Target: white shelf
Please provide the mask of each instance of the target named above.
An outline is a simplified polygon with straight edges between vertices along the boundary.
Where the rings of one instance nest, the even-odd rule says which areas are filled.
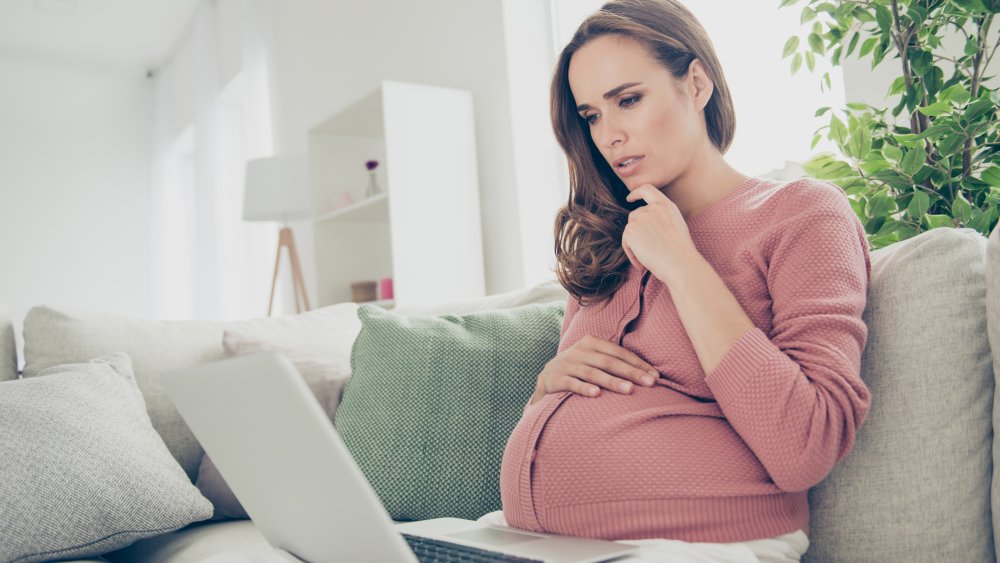
[[[368,223],[373,222],[387,222],[389,218],[388,197],[387,193],[382,193],[322,215],[314,220],[320,222],[330,221]]]

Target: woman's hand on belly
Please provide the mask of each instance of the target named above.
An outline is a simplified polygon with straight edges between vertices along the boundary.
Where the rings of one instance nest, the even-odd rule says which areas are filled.
[[[633,383],[649,387],[655,386],[659,373],[647,362],[634,353],[611,342],[591,336],[586,336],[558,354],[546,364],[539,376],[535,391],[529,404],[533,404],[546,394],[567,391],[590,397],[597,396],[602,388],[625,394],[631,393]]]

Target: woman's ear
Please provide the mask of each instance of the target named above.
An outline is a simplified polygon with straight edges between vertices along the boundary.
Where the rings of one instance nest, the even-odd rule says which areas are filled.
[[[697,111],[703,110],[707,105],[714,91],[714,85],[707,73],[702,63],[699,59],[695,59],[689,64],[688,75],[688,80],[690,84],[692,97]]]

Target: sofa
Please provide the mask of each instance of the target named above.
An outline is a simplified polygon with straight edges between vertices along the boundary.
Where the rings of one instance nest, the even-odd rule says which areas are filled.
[[[370,355],[379,362],[367,361],[358,350],[406,339],[410,330],[422,338],[454,338],[450,331],[480,330],[488,336],[495,323],[506,323],[504,347],[529,337],[544,343],[531,353],[543,356],[558,339],[558,316],[568,294],[554,280],[521,290],[460,302],[375,311],[375,306],[344,303],[292,316],[234,322],[144,321],[70,307],[39,306],[28,311],[22,327],[14,327],[0,306],[0,554],[22,550],[22,561],[46,560],[188,563],[198,561],[267,561],[273,552],[248,518],[205,491],[212,465],[162,391],[159,374],[261,348],[287,351],[309,380],[308,373],[339,374],[308,381],[347,443],[347,430],[376,427],[365,420],[367,397],[407,392],[398,382],[406,373],[392,372],[393,360],[383,353]],[[1000,405],[994,410],[1000,351],[1000,227],[987,238],[970,229],[939,228],[872,252],[872,280],[864,316],[869,332],[861,376],[872,392],[872,408],[858,434],[853,451],[810,493],[810,548],[803,561],[996,561],[1000,553],[995,540],[1000,529],[1000,440],[994,440],[993,427],[1000,427]],[[490,378],[518,378],[501,406],[486,401],[475,408],[492,409],[515,421],[535,382],[525,363],[518,372],[497,359],[481,338],[452,341],[436,358],[465,353],[480,365],[490,365]],[[492,496],[463,512],[463,505],[438,503],[432,513],[428,499],[417,501],[390,488],[397,475],[378,474],[383,481],[376,488],[395,521],[452,512],[463,517],[499,508]],[[85,444],[82,450],[56,426],[39,432],[42,418],[102,437],[114,433],[111,445]],[[118,402],[73,413],[74,405],[97,404],[106,397],[85,395],[91,382],[103,381]],[[153,523],[140,532],[138,523],[157,521],[155,502],[181,504],[159,532]],[[141,445],[114,450],[113,459],[86,459],[88,472],[73,482],[74,472],[86,465],[83,458],[102,457],[102,449],[118,443]],[[78,494],[101,471],[117,472],[114,483]],[[379,468],[371,459],[357,457],[374,485]],[[494,432],[489,443],[466,447],[504,449],[503,434]],[[17,369],[15,331],[24,339],[23,369]],[[390,322],[394,332],[368,333],[368,323]],[[129,485],[152,499],[139,502],[120,490]],[[543,318],[520,334],[518,318]],[[457,500],[472,484],[449,482]],[[114,405],[134,400],[142,407],[125,412]],[[369,450],[378,452],[378,436],[367,436]],[[88,546],[112,546],[79,558]],[[66,461],[57,448],[77,447]],[[144,433],[129,434],[127,426],[142,426]],[[96,419],[96,429],[84,428],[85,420]],[[78,543],[60,551],[57,541]],[[336,417],[349,412],[353,426]],[[68,533],[74,527],[99,529]],[[433,409],[418,416],[434,417]]]

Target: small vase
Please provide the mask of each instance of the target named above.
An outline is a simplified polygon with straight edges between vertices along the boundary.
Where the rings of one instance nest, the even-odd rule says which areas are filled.
[[[376,180],[376,174],[374,170],[369,172],[369,182],[365,192],[365,198],[373,197],[379,194],[381,190]]]

